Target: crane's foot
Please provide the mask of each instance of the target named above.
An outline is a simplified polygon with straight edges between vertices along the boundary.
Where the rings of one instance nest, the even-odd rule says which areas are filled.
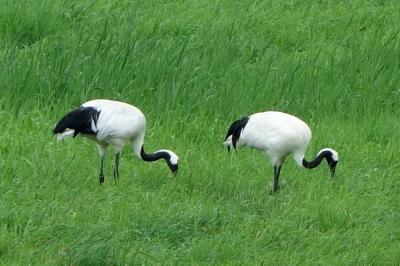
[[[104,175],[99,175],[99,182],[101,186],[104,182]]]
[[[119,171],[118,170],[114,170],[113,175],[115,182],[119,177]]]
[[[272,192],[274,193],[278,191],[280,188],[280,184],[278,183],[274,183],[272,188]]]

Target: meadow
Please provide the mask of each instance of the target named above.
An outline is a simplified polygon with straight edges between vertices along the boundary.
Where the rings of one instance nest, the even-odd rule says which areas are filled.
[[[395,265],[400,263],[400,114],[400,2],[396,0],[378,1],[357,0],[347,1],[304,0],[230,1],[191,0],[183,1],[139,0],[131,1],[1,0],[0,5],[0,265],[345,265],[350,264]],[[108,154],[106,162],[106,180],[103,186],[98,185],[98,155],[94,144],[82,138],[57,143],[51,131],[62,115],[90,99],[106,98],[124,101],[137,106],[146,114],[148,123],[145,145],[147,152],[166,147],[180,155],[180,173],[174,177],[163,162],[145,163],[135,157],[129,144],[125,146],[121,159],[121,176],[115,184],[112,175],[112,149]],[[314,170],[299,169],[290,157],[282,168],[280,192],[271,194],[273,170],[270,163],[261,152],[244,148],[230,154],[222,144],[229,125],[239,117],[264,110],[277,110],[295,114],[310,125],[314,134],[306,156],[310,160],[322,147],[331,147],[339,152],[340,158],[335,179],[331,181],[326,163]]]

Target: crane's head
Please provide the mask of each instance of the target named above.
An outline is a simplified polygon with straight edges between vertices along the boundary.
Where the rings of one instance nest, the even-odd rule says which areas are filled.
[[[336,167],[339,160],[339,157],[338,152],[330,148],[323,148],[317,155],[317,156],[321,154],[322,153],[324,153],[325,157],[330,168],[331,176],[332,177],[334,177]]]
[[[178,172],[178,164],[179,158],[174,152],[167,150],[162,150],[168,154],[167,158],[165,158],[167,164],[174,175],[176,175]]]

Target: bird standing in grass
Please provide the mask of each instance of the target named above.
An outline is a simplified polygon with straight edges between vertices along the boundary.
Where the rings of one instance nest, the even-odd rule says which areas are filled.
[[[178,157],[174,152],[167,150],[159,150],[152,154],[147,154],[144,150],[143,146],[146,127],[146,120],[144,114],[137,108],[129,104],[117,101],[99,99],[86,102],[76,109],[66,114],[58,123],[52,132],[57,135],[57,139],[60,140],[71,136],[75,137],[80,134],[96,142],[100,157],[100,166],[99,181],[101,185],[104,181],[103,166],[106,149],[110,145],[114,146],[115,154],[114,179],[119,176],[119,160],[121,151],[123,146],[127,141],[131,141],[133,145],[133,150],[136,155],[145,161],[155,161],[163,158],[173,173],[176,173],[178,169]]]
[[[319,151],[314,160],[308,161],[304,158],[307,147],[311,139],[311,131],[308,125],[297,117],[285,113],[273,111],[256,113],[247,117],[244,117],[234,122],[230,127],[226,136],[224,144],[228,147],[228,152],[232,148],[236,149],[236,147],[245,146],[257,149],[262,151],[271,159],[274,170],[274,174],[273,191],[276,192],[279,188],[279,177],[282,165],[285,159],[289,154],[293,154],[294,159],[299,166],[309,169],[317,167],[321,162],[325,158],[330,168],[331,176],[334,176],[336,166],[339,158],[337,152],[330,148],[325,148]]]

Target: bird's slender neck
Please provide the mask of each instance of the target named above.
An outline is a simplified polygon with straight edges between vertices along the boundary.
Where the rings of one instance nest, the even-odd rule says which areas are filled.
[[[318,154],[315,159],[311,161],[307,161],[304,157],[302,163],[305,168],[312,169],[316,167],[321,163],[324,158],[326,159],[329,165],[330,165],[333,163],[332,154],[331,152],[327,150],[324,150]]]
[[[161,159],[165,159],[166,163],[173,173],[175,173],[178,169],[178,157],[172,152],[168,150],[159,150],[152,154],[147,154],[144,150],[143,145],[141,148],[140,155],[143,160],[146,161],[150,162],[155,161]]]
[[[143,145],[141,148],[140,154],[142,159],[145,161],[151,162],[154,161],[161,159],[165,159],[168,162],[169,157],[170,159],[170,154],[164,151],[159,151],[152,154],[147,154],[144,150]]]

